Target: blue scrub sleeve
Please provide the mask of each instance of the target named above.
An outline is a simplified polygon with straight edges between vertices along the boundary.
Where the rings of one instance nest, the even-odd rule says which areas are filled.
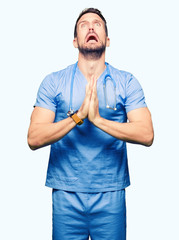
[[[128,113],[130,111],[138,108],[147,107],[147,106],[145,102],[145,98],[143,90],[140,84],[136,78],[132,75],[131,76],[127,83],[126,88],[126,95],[125,104],[126,112]]]
[[[35,107],[42,107],[54,111],[52,112],[56,112],[56,103],[55,99],[56,95],[55,85],[53,81],[53,79],[50,74],[49,76],[48,74],[42,82],[39,88],[37,95],[36,102],[34,106]]]

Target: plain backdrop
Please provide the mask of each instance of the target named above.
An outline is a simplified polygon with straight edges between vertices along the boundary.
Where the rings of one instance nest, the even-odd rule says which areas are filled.
[[[49,154],[49,147],[44,148],[37,151],[32,151],[28,148],[26,138],[31,114],[39,85],[45,76],[53,71],[57,71],[77,61],[78,51],[72,45],[74,25],[79,14],[85,7],[96,7],[101,10],[107,21],[111,44],[106,53],[106,61],[119,69],[129,71],[135,75],[143,87],[147,103],[152,115],[155,132],[155,140],[153,146],[149,148],[137,145],[128,144],[128,151],[131,185],[127,190],[127,240],[178,240],[179,204],[178,186],[179,180],[178,173],[179,169],[178,138],[179,131],[178,124],[178,115],[179,49],[179,17],[178,13],[179,5],[177,0],[152,0],[148,1],[142,0],[94,0],[90,1],[80,0],[76,1],[70,0],[63,1],[57,0],[8,0],[0,2],[0,97],[1,108],[0,141],[1,152],[0,163],[0,239],[5,240],[15,239],[22,240],[51,240],[52,222],[51,189],[44,187]]]

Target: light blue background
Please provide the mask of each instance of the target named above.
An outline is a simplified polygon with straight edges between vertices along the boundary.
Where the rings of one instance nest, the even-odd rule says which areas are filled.
[[[179,166],[178,145],[178,136],[179,132],[178,123],[178,84],[179,78],[178,71],[179,41],[178,24],[179,20],[178,11],[179,4],[177,0],[153,0],[149,1],[137,0],[84,1],[36,0],[27,1],[17,0],[7,0],[0,3],[0,13],[1,35],[0,42],[1,119],[0,130],[1,134],[0,143],[1,147],[0,170],[0,239],[7,240],[11,239],[26,240],[51,240],[51,190],[44,187],[49,151],[49,147],[33,152],[28,147],[26,141],[27,130],[29,125],[30,117],[38,88],[43,78],[49,73],[63,68],[77,60],[78,52],[72,45],[74,24],[79,14],[83,8],[92,6],[100,9],[107,20],[112,45],[107,50],[106,61],[110,62],[114,67],[131,72],[140,82],[144,90],[148,106],[151,110],[155,131],[155,141],[151,148],[128,144],[129,165],[132,185],[127,189],[127,206],[128,240],[158,240],[179,239],[178,226],[179,209],[178,204],[179,200],[178,187],[179,178],[178,173]]]

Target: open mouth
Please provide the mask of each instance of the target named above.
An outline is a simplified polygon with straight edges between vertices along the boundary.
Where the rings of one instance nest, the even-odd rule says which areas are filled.
[[[91,34],[87,36],[87,38],[86,42],[93,41],[99,42],[98,41],[98,39],[96,35],[92,34]]]

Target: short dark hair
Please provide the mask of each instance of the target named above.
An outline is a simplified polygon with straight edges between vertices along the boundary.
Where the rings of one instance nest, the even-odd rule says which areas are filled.
[[[76,21],[76,22],[74,30],[74,38],[77,37],[77,24],[80,18],[85,14],[90,13],[94,13],[98,15],[104,22],[105,24],[105,28],[106,36],[108,36],[108,34],[107,23],[104,17],[101,12],[102,11],[97,10],[99,9],[91,8],[87,8],[83,10],[80,14]]]

